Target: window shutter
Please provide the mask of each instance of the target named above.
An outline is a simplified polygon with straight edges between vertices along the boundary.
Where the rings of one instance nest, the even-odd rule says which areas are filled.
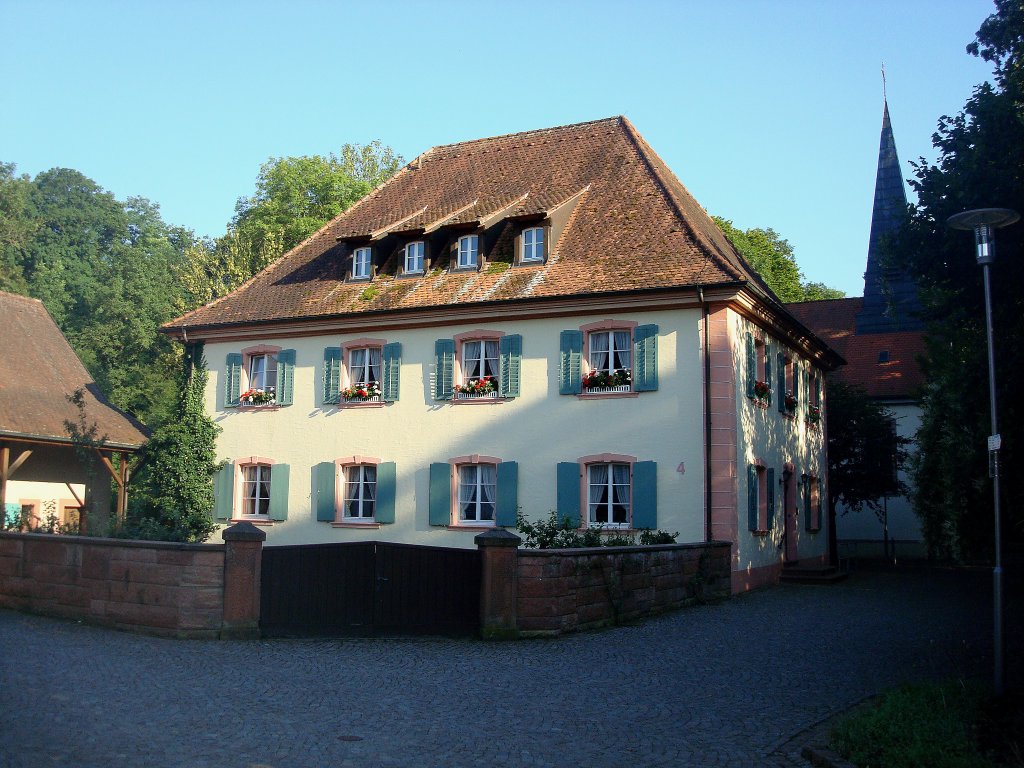
[[[579,528],[581,523],[580,473],[581,469],[579,464],[575,462],[558,462],[557,467],[557,513],[559,520],[566,518],[572,527]]]
[[[805,520],[805,529],[809,531],[814,531],[814,522],[812,519],[812,506],[811,483],[811,478],[807,477],[802,483],[803,499],[803,512]]]
[[[286,464],[273,464],[271,468],[271,482],[269,512],[270,519],[276,521],[283,521],[287,519],[289,491],[289,483],[290,467]]]
[[[758,517],[758,471],[756,466],[752,464],[748,466],[748,486],[747,490],[748,510],[748,529],[751,531],[757,531],[759,522]]]
[[[242,357],[241,353],[229,353],[226,358],[225,375],[225,407],[237,407],[240,403],[240,396]]]
[[[394,402],[399,399],[400,387],[401,343],[393,342],[384,345],[382,351],[382,395],[385,402]]]
[[[777,373],[777,394],[778,400],[777,407],[779,412],[782,413],[786,411],[785,405],[786,383],[786,371],[785,358],[783,352],[778,352],[776,358],[778,370]]]
[[[340,403],[341,359],[342,355],[340,347],[329,347],[324,350],[323,397],[323,405]]]
[[[453,339],[443,338],[435,341],[435,387],[434,396],[436,400],[449,400],[453,399],[454,381],[454,369],[455,343]]]
[[[215,520],[230,520],[232,516],[234,495],[234,476],[235,470],[234,463],[229,462],[214,473],[214,503],[213,516]]]
[[[816,403],[819,409],[823,407],[822,396],[822,377],[820,373],[815,378],[814,382],[815,386],[815,397]]]
[[[800,368],[796,359],[793,360],[793,394],[799,406],[801,389],[800,384],[800,378],[804,373]]]
[[[755,384],[757,377],[757,366],[756,345],[753,334],[748,332],[746,338],[747,385],[747,396],[751,398],[755,397]]]
[[[383,462],[377,465],[377,475],[375,517],[376,522],[383,524],[393,524],[395,520],[396,496],[396,462]]]
[[[634,332],[634,378],[633,387],[635,391],[655,391],[658,387],[658,371],[657,354],[658,326],[654,324],[638,326]]]
[[[582,390],[582,358],[583,332],[576,330],[565,330],[560,333],[559,394],[580,394]]]
[[[633,464],[632,491],[632,529],[649,529],[653,530],[657,528],[657,490],[656,461],[644,461]]]
[[[766,470],[766,503],[767,513],[766,530],[772,530],[774,527],[775,505],[775,471],[773,467]]]
[[[332,462],[322,462],[316,465],[316,482],[315,486],[316,492],[315,506],[316,512],[316,520],[323,522],[333,522],[336,518],[337,482],[337,472],[336,465]]]
[[[518,508],[518,463],[514,461],[498,463],[496,470],[497,493],[496,514],[496,525],[506,527],[515,527]]]
[[[520,382],[522,347],[522,337],[518,334],[513,334],[500,337],[500,395],[504,397],[518,397],[520,393]]]
[[[429,473],[429,525],[448,526],[451,522],[452,501],[451,496],[451,465],[447,463],[431,463]]]
[[[295,349],[286,349],[279,352],[277,357],[278,361],[276,395],[276,402],[280,405],[293,405],[294,373],[296,354]]]

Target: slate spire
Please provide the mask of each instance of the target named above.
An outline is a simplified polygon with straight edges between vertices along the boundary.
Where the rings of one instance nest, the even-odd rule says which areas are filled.
[[[887,102],[884,100],[882,125],[866,271],[863,306],[857,317],[857,334],[922,329],[918,316],[920,308],[915,284],[905,270],[885,264],[885,244],[898,230],[907,209],[907,198],[897,153]]]

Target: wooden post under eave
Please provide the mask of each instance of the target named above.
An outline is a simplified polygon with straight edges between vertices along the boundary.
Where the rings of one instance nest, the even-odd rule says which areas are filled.
[[[118,486],[118,493],[116,514],[119,524],[123,525],[126,519],[127,501],[127,489],[129,477],[128,457],[126,453],[119,453],[120,462],[118,467],[120,478],[117,482]]]
[[[6,518],[6,494],[10,453],[10,449],[6,446],[0,448],[0,515],[3,515],[4,521]]]

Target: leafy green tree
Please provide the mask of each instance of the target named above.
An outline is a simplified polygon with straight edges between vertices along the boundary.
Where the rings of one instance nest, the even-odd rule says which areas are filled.
[[[31,239],[37,225],[30,211],[32,188],[31,181],[27,175],[15,176],[16,165],[9,163],[0,162],[0,290],[22,294],[27,293],[28,287],[24,272],[24,265],[27,244]]]
[[[214,501],[212,478],[217,468],[215,442],[220,429],[205,412],[205,388],[208,377],[201,345],[192,345],[186,352],[184,369],[178,381],[180,394],[173,418],[155,431],[142,453],[142,468],[133,485],[134,495],[127,525],[121,535],[150,539],[201,542],[208,538],[215,527],[211,517]]]
[[[992,497],[985,437],[989,431],[987,369],[982,272],[976,263],[972,235],[947,228],[944,223],[951,214],[974,208],[1005,207],[1024,212],[1024,80],[1024,7],[1016,0],[996,0],[996,13],[985,20],[967,51],[994,64],[994,83],[979,84],[958,115],[941,117],[932,142],[940,154],[934,165],[923,160],[916,163],[912,185],[919,201],[909,211],[909,220],[893,244],[890,258],[916,276],[924,306],[928,343],[922,425],[918,435],[919,452],[915,467],[915,505],[933,554],[976,556],[992,551]],[[1024,410],[1018,391],[1024,376],[1024,352],[1018,342],[1024,335],[1024,226],[1018,225],[997,231],[997,259],[992,268],[997,384],[1004,470],[1020,463],[1024,441]],[[1005,483],[1008,537],[1024,538],[1024,485]]]
[[[715,216],[714,220],[737,250],[784,303],[844,297],[845,293],[820,283],[806,283],[795,259],[792,246],[772,229],[758,229],[739,230],[729,220]]]

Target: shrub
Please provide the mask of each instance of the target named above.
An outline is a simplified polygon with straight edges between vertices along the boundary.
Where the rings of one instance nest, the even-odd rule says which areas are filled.
[[[640,532],[638,542],[635,531],[615,531],[603,536],[602,526],[580,529],[575,527],[568,517],[561,516],[553,509],[547,518],[536,522],[530,522],[519,510],[516,520],[516,527],[525,537],[524,548],[544,549],[579,548],[606,546],[626,546],[668,544],[674,543],[679,532],[671,533],[661,530],[653,531],[646,529]]]

